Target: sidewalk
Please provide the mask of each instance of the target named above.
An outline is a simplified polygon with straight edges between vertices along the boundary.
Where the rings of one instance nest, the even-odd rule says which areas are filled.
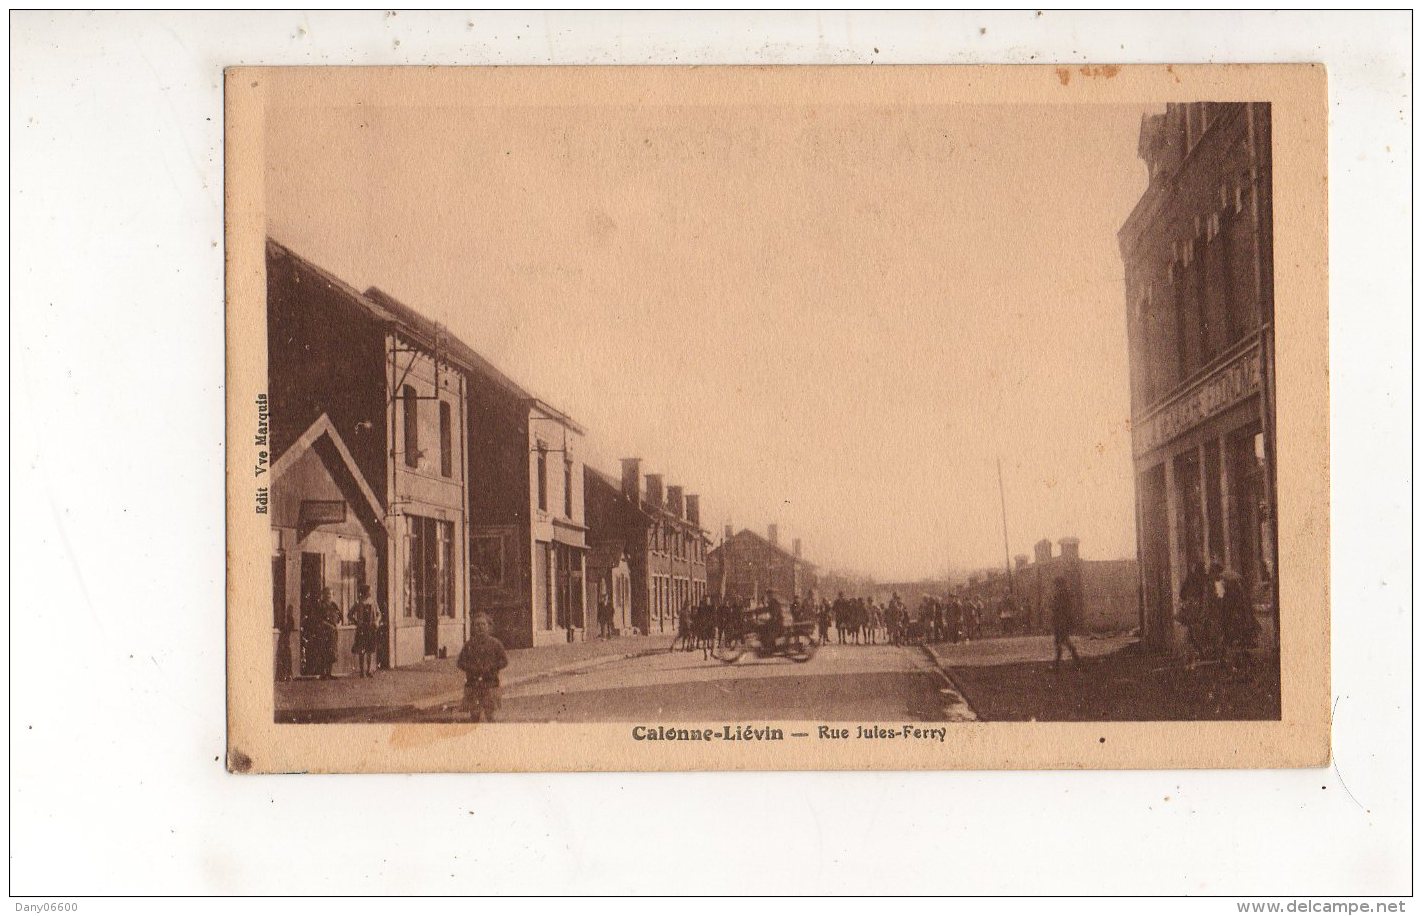
[[[1058,671],[1053,666],[1051,637],[1028,637],[1009,640],[989,640],[968,645],[929,647],[941,667],[983,721],[1169,721],[1278,719],[1280,711],[1278,655],[1265,651],[1253,652],[1250,664],[1235,671],[1216,662],[1189,668],[1180,658],[1145,652],[1135,639],[1111,638],[1104,639],[1074,638],[1083,659],[1079,669],[1065,660]]]
[[[377,672],[373,678],[341,677],[331,681],[299,680],[275,683],[275,713],[277,722],[290,723],[330,722],[351,719],[384,720],[461,695],[465,676],[455,665],[455,658],[429,660],[417,665]],[[510,686],[561,672],[667,650],[673,637],[668,634],[649,636],[631,636],[508,650],[509,664],[501,676],[502,684]]]

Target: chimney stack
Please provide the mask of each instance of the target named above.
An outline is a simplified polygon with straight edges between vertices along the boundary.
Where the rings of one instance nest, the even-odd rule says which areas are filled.
[[[733,536],[733,526],[727,523],[724,527],[723,539],[727,541],[731,540]]]
[[[640,458],[622,458],[621,463],[622,468],[621,483],[621,490],[623,495],[635,504],[640,504]]]
[[[667,506],[670,512],[678,518],[684,517],[684,499],[683,501],[684,490],[683,486],[677,485],[671,485],[667,487]]]
[[[685,498],[685,512],[687,520],[692,524],[699,528],[700,526],[699,495],[695,494],[688,494]]]
[[[1020,570],[1026,567],[1029,562],[1029,556],[1025,554],[1019,554],[1014,557],[1015,565],[1015,569]]]
[[[1045,538],[1036,543],[1035,548],[1035,562],[1042,563],[1052,560],[1052,544],[1050,540]]]
[[[1079,539],[1075,537],[1064,537],[1058,542],[1061,549],[1061,556],[1064,560],[1071,561],[1075,561],[1079,560]]]
[[[645,474],[646,484],[646,501],[656,507],[660,508],[663,503],[663,475],[659,474]]]
[[[800,538],[795,538],[792,543],[793,547],[793,553],[796,558],[800,558],[802,555],[801,551],[802,545]]]
[[[768,524],[768,540],[771,545],[778,547],[778,525],[774,523]]]

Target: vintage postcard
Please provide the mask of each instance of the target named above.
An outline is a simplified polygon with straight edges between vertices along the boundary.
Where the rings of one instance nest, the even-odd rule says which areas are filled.
[[[243,68],[227,71],[229,767],[241,772],[1229,767],[1321,766],[1329,760],[1329,499],[1327,295],[1327,78],[1322,66],[847,67]]]

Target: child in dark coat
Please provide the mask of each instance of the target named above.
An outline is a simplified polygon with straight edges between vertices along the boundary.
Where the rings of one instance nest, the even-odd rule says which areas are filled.
[[[492,722],[500,704],[499,672],[509,664],[504,647],[492,634],[492,619],[486,614],[476,614],[472,621],[473,633],[458,655],[457,666],[467,674],[464,692],[464,706],[473,722]]]

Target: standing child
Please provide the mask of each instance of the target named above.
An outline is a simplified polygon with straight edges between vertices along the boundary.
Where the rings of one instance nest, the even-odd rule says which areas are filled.
[[[492,634],[493,624],[489,614],[479,613],[472,620],[473,633],[461,651],[456,665],[466,673],[464,704],[472,722],[492,722],[500,704],[499,672],[509,664],[504,647]]]
[[[357,657],[359,676],[363,678],[373,678],[372,667],[377,649],[378,614],[371,600],[370,586],[360,585],[358,593],[358,602],[350,608],[349,620],[355,627],[355,637],[352,651]]]

